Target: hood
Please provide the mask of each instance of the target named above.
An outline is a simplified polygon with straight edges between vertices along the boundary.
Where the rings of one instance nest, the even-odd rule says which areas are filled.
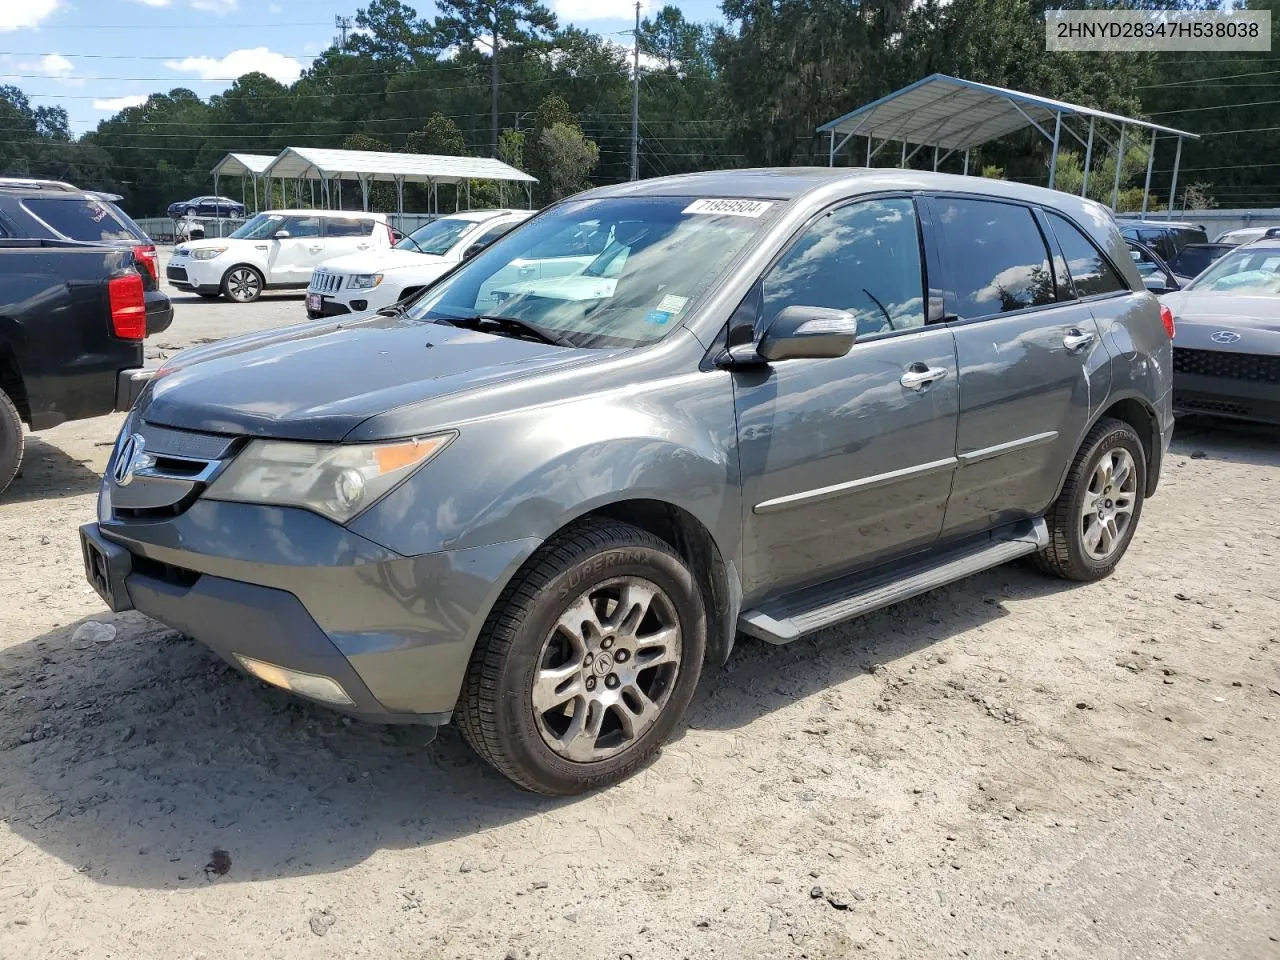
[[[224,248],[246,243],[256,243],[265,244],[267,241],[248,241],[241,239],[234,239],[227,237],[213,238],[184,241],[178,244],[174,249],[175,254],[189,253],[197,249]]]
[[[150,384],[138,408],[148,423],[197,431],[315,441],[339,441],[367,418],[404,405],[419,403],[509,380],[589,361],[600,352],[536,343],[426,322],[376,315],[357,321],[335,322],[331,319],[262,332],[184,351],[172,358]]]
[[[319,268],[332,273],[353,274],[375,273],[407,268],[431,268],[452,265],[441,256],[396,249],[385,249],[380,251],[356,253],[325,260],[321,263]]]
[[[1175,347],[1255,354],[1280,354],[1280,296],[1249,294],[1194,289],[1167,294],[1159,299],[1173,311],[1175,319]]]

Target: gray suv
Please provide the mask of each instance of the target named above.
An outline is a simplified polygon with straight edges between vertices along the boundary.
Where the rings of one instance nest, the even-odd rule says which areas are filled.
[[[696,174],[597,189],[554,205],[448,274],[406,307],[269,331],[180,353],[156,374],[125,423],[101,489],[97,522],[82,527],[87,576],[114,610],[135,608],[205,643],[229,662],[270,683],[364,718],[438,726],[453,719],[484,758],[520,786],[567,795],[620,780],[647,760],[678,725],[706,662],[723,663],[740,631],[776,645],[1023,555],[1055,575],[1086,582],[1109,574],[1123,555],[1158,479],[1171,428],[1171,319],[1144,288],[1111,214],[1090,200],[1012,183],[896,170],[785,169]]]

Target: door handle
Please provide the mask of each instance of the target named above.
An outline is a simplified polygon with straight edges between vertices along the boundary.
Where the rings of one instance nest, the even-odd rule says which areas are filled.
[[[900,378],[900,383],[904,387],[918,391],[922,390],[932,382],[943,379],[947,374],[947,369],[940,367],[928,367],[924,364],[918,363],[911,366]]]
[[[368,250],[370,245],[367,243],[361,243],[357,245],[357,249],[362,250]]]
[[[519,268],[518,272],[520,276],[527,276],[536,272],[536,267],[532,265],[527,265]]]
[[[1073,328],[1064,336],[1063,345],[1069,353],[1076,353],[1090,346],[1095,341],[1095,335],[1090,332],[1082,332],[1081,330]]]
[[[323,250],[323,246],[312,246],[308,248],[310,253],[318,253]]]

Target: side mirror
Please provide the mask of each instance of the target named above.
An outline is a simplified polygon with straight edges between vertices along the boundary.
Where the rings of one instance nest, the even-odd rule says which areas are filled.
[[[770,362],[792,359],[815,359],[838,358],[847,354],[855,342],[857,331],[857,319],[846,311],[820,307],[793,305],[783,309],[763,335],[757,347],[757,353],[764,360]]]
[[[288,239],[291,235],[289,231],[285,229],[281,229],[276,231],[273,235],[273,239]]]
[[[464,251],[462,257],[463,261],[468,260],[481,252],[486,248],[488,244],[481,242],[477,242],[468,246]]]
[[[1140,251],[1136,250],[1131,250],[1130,253],[1131,259],[1135,262],[1142,262],[1142,255]]]

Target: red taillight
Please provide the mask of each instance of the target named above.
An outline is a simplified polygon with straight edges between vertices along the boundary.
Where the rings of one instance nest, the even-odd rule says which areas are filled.
[[[1170,308],[1166,305],[1161,305],[1160,312],[1164,328],[1171,341],[1175,335],[1175,321],[1174,316]]]
[[[387,223],[387,230],[389,245],[394,247],[396,242],[395,232],[391,225]]]
[[[158,284],[158,260],[155,245],[143,245],[132,248],[134,255],[139,265],[148,272],[154,281]]]
[[[121,339],[134,340],[143,340],[146,334],[146,313],[143,283],[140,275],[132,273],[124,276],[115,277],[109,280],[108,287],[112,326],[115,335]]]

